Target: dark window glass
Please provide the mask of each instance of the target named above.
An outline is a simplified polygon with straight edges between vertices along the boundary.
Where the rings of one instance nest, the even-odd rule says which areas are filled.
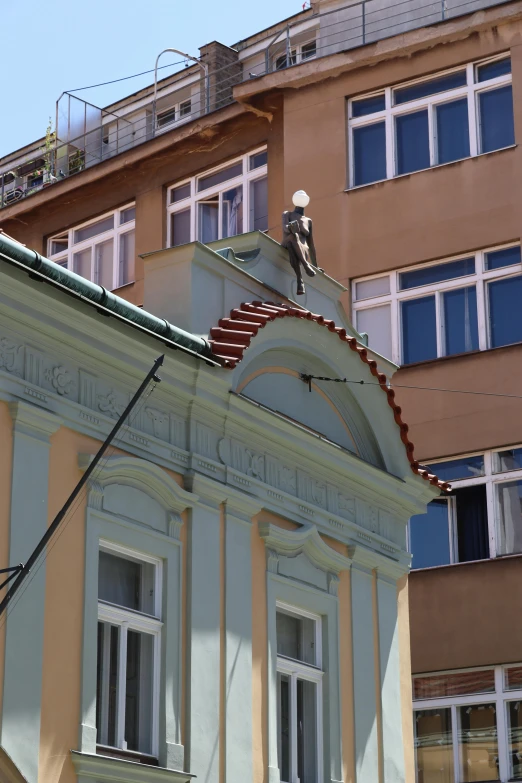
[[[492,282],[488,284],[490,317],[491,347],[506,345],[522,341],[522,310],[520,306],[522,299],[522,276],[517,276]]]
[[[74,232],[74,243],[78,243],[84,241],[114,228],[114,214],[97,222],[76,230]]]
[[[479,105],[481,136],[481,152],[485,153],[515,144],[513,111],[512,86],[508,85],[497,89],[479,93]]]
[[[467,97],[458,100],[436,106],[437,138],[438,164],[446,163],[470,156]]]
[[[428,114],[427,109],[396,117],[397,165],[397,174],[404,174],[428,168],[430,167]]]
[[[521,250],[520,246],[516,246],[492,252],[486,254],[486,269],[490,270],[504,267],[519,264],[521,263]]]
[[[410,546],[413,557],[412,568],[416,569],[436,566],[450,563],[449,524],[449,512],[447,499],[435,499],[428,504],[426,514],[412,516],[410,520]]]
[[[519,480],[502,483],[498,485],[498,491],[500,518],[498,522],[499,532],[499,550],[500,554],[512,554],[522,552],[522,481]]]
[[[458,562],[465,562],[483,559],[488,559],[489,553],[486,490],[485,484],[476,486],[458,489],[453,492],[456,498],[457,535],[458,541]]]
[[[172,107],[172,108],[162,113],[157,115],[157,126],[161,128],[176,121],[176,107]]]
[[[433,266],[421,268],[399,274],[399,284],[400,290],[404,290],[466,276],[475,273],[475,262],[474,258],[466,258]]]
[[[242,161],[240,161],[226,168],[212,174],[198,178],[197,187],[198,192],[208,189],[236,177],[241,175],[243,172],[243,166]]]
[[[363,99],[354,101],[352,103],[352,117],[355,118],[382,111],[385,109],[385,93]]]
[[[249,163],[249,169],[253,170],[267,164],[267,150],[260,152],[250,156]]]
[[[113,555],[107,552],[99,551],[98,592],[100,600],[108,602],[135,610],[140,610],[141,574],[141,565],[137,562]]]
[[[478,339],[478,329],[476,295],[476,286],[471,286],[443,293],[444,330],[445,355],[450,355],[478,350],[479,346]]]
[[[267,176],[250,183],[250,221],[249,230],[255,230],[264,231],[268,229],[268,195]]]
[[[190,182],[183,185],[176,187],[171,190],[171,203],[175,203],[190,197],[191,191],[191,186]]]
[[[378,181],[386,178],[386,156],[385,121],[357,128],[353,132],[354,156],[354,185],[362,185]]]
[[[500,451],[497,456],[498,460],[498,472],[516,470],[522,468],[522,448]]]
[[[484,459],[483,455],[478,455],[454,460],[430,464],[429,469],[441,479],[445,481],[450,481],[468,478],[473,478],[484,475]]]
[[[466,71],[463,70],[434,79],[394,90],[394,104],[396,105],[467,85],[466,84]]]
[[[477,67],[477,82],[481,82],[502,76],[503,75],[511,73],[511,60],[509,57],[504,59],[488,63]]]
[[[173,247],[190,242],[190,208],[179,212],[176,212],[171,215],[171,246]]]
[[[508,715],[508,735],[507,739],[508,745],[508,751],[510,766],[510,780],[522,780],[522,705],[520,701],[507,702],[506,707]]]
[[[301,50],[301,59],[304,60],[309,59],[316,56],[317,50],[317,46],[316,41],[312,41],[302,45]]]
[[[290,781],[290,679],[288,675],[277,673],[279,696],[278,711],[278,737],[279,765],[281,780],[286,781]]]
[[[402,320],[403,364],[407,364],[437,358],[435,297],[430,296],[401,302]]]
[[[120,225],[124,224],[133,220],[135,220],[135,215],[136,211],[135,207],[130,207],[125,209],[120,212]]]
[[[423,699],[449,697],[479,693],[495,692],[495,678],[493,669],[488,670],[462,671],[433,675],[417,676],[413,678],[413,696],[414,700]]]

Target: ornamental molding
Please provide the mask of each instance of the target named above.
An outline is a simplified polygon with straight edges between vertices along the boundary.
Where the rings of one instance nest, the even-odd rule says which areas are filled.
[[[264,539],[268,557],[268,570],[275,574],[276,565],[275,560],[282,556],[294,559],[303,553],[315,567],[323,571],[330,573],[336,577],[337,581],[329,579],[329,593],[331,584],[336,591],[338,582],[338,576],[341,571],[351,569],[351,559],[340,554],[327,545],[321,537],[315,525],[306,525],[295,530],[286,530],[267,522],[259,521],[258,526],[260,536]]]

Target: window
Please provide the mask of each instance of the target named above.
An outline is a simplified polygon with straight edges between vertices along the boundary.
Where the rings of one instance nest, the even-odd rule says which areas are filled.
[[[197,240],[206,243],[254,230],[265,231],[268,227],[267,152],[265,148],[253,152],[212,171],[206,172],[185,182],[174,185],[168,192],[168,246],[176,246]]]
[[[522,448],[517,447],[430,464],[430,468],[439,478],[452,482],[452,491],[448,496],[437,498],[428,505],[427,515],[412,516],[409,525],[409,548],[413,555],[412,567],[416,569],[481,559],[522,552]]]
[[[520,245],[482,251],[458,259],[421,265],[408,269],[354,281],[353,290],[353,306],[357,330],[368,334],[370,348],[402,365],[473,351],[499,347],[522,341],[522,312],[518,305],[522,296],[522,263]]]
[[[450,72],[404,85],[388,88],[371,96],[354,98],[349,101],[350,156],[350,187],[360,186],[507,147],[515,144],[510,58],[503,55],[485,63],[468,65]]]
[[[159,665],[161,624],[161,561],[113,545],[101,544],[99,554],[98,583],[98,626],[96,712],[97,746],[103,746],[155,756],[158,751],[158,715]]]
[[[166,110],[158,113],[156,120],[157,128],[161,129],[172,125],[182,120],[190,117],[192,112],[192,102],[190,98],[179,103],[175,104]]]
[[[288,783],[319,783],[322,765],[322,716],[321,617],[278,602],[276,614],[277,649],[278,733],[278,753],[281,781]]]
[[[56,263],[109,290],[113,290],[134,281],[135,275],[135,205],[128,206],[97,219],[71,229],[49,239],[48,244],[49,257]]]
[[[467,783],[473,781],[507,781],[522,780],[522,666],[517,665],[417,676],[413,677],[414,719],[417,783]]]
[[[292,65],[294,65],[309,59],[316,57],[317,51],[317,45],[315,39],[305,43],[294,45],[293,44],[287,52],[286,48],[283,54],[277,55],[274,59],[274,70],[280,70]]]

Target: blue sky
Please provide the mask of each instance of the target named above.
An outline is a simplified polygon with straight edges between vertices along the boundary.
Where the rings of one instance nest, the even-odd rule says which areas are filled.
[[[55,0],[45,3],[40,0],[25,0],[25,2],[2,2],[2,66],[0,78],[1,111],[0,134],[0,157],[44,135],[49,116],[54,117],[56,100],[62,92],[126,76],[153,68],[156,56],[164,48],[173,46],[197,57],[199,47],[214,39],[229,45],[301,10],[303,0],[132,0],[91,0],[81,3],[76,0]],[[75,93],[98,106],[104,106],[152,82],[152,74],[109,86]],[[177,59],[174,55],[164,55],[160,65]],[[165,76],[172,71],[165,69],[159,72]]]

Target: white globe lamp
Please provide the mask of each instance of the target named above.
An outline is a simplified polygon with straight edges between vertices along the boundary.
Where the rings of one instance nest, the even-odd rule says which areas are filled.
[[[293,205],[296,207],[303,208],[307,207],[310,201],[310,198],[304,190],[298,190],[293,194],[292,199]]]

